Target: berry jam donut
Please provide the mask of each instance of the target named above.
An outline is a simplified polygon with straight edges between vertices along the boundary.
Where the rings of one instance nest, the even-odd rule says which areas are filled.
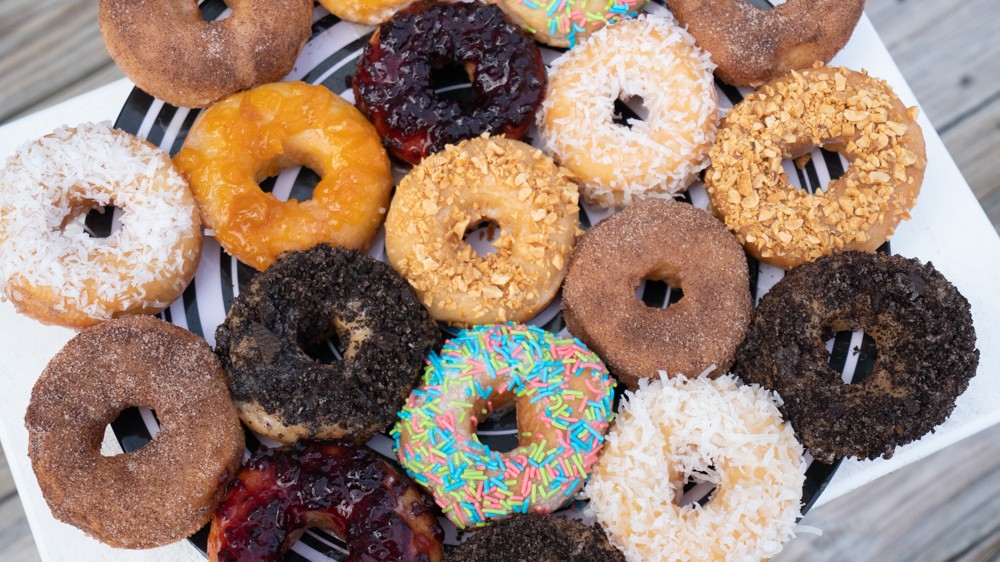
[[[668,198],[685,190],[708,164],[707,156],[714,142],[718,116],[717,96],[712,75],[713,64],[688,33],[678,26],[668,14],[620,21],[597,32],[582,45],[560,57],[551,67],[549,89],[537,122],[543,148],[579,178],[583,195],[588,202],[604,207],[628,205],[641,198]],[[626,126],[614,123],[615,102],[640,96],[649,113],[645,120],[631,120]]]
[[[365,48],[353,80],[355,99],[358,107],[373,123],[392,154],[412,164],[450,144],[486,133],[516,138],[523,135],[531,124],[545,92],[546,72],[537,46],[504,18],[504,14],[496,6],[474,3],[431,3],[418,5],[398,14],[378,29]],[[442,98],[433,90],[432,79],[434,71],[448,65],[463,66],[468,74],[474,99],[469,101]]]
[[[681,373],[692,377],[714,366],[723,373],[732,363],[737,348],[744,337],[752,312],[746,256],[736,239],[723,224],[709,214],[690,205],[667,200],[648,200],[619,212],[590,229],[579,242],[572,257],[563,291],[563,313],[569,331],[600,355],[623,384],[634,390],[641,379],[655,377],[661,368],[671,376]],[[665,309],[645,305],[634,293],[644,278],[665,281],[683,291],[683,298]]]
[[[103,124],[83,124],[73,128],[61,128],[38,140],[21,146],[0,174],[0,287],[18,311],[44,322],[79,328],[92,325],[116,316],[157,313],[181,295],[195,274],[201,251],[201,223],[193,195],[166,153],[143,140]],[[88,235],[84,219],[88,211],[112,205],[122,210],[120,229],[104,239]]]
[[[281,252],[306,249],[322,242],[360,250],[367,247],[382,222],[393,183],[389,161],[374,129],[353,106],[324,87],[297,82],[285,82],[266,85],[226,98],[200,113],[174,161],[189,179],[207,227],[214,229],[216,239],[230,254],[259,270],[267,268]],[[307,201],[282,201],[260,189],[259,182],[287,167],[305,165],[322,177]]]
[[[28,435],[28,451],[40,488],[54,516],[115,548],[150,548],[181,540],[207,523],[225,492],[225,485],[239,469],[244,453],[244,434],[225,382],[225,374],[204,339],[148,315],[114,319],[83,330],[52,358],[33,388],[25,419]],[[102,454],[101,443],[108,425],[125,409],[141,405],[154,410],[160,427],[153,440],[135,451],[109,456]]]
[[[599,358],[576,340],[564,339],[535,327],[506,324],[467,329],[446,343],[440,354],[431,354],[421,386],[412,392],[393,430],[398,457],[412,479],[430,489],[445,515],[459,527],[480,526],[491,520],[517,513],[549,513],[569,502],[584,483],[604,441],[604,435],[613,416],[612,399],[614,383]],[[501,454],[481,443],[475,433],[479,421],[511,404],[516,407],[519,444],[512,450]]]
[[[396,191],[385,225],[387,258],[395,270],[407,278],[434,319],[463,326],[509,321],[526,322],[551,302],[558,291],[579,230],[578,193],[567,172],[535,148],[518,141],[486,136],[446,147],[443,151],[429,157],[404,177]],[[494,221],[500,228],[499,238],[493,242],[496,252],[481,257],[462,238],[467,231],[485,221]]]
[[[321,245],[308,250],[283,254],[273,266],[254,277],[248,288],[240,293],[216,334],[216,350],[229,374],[229,383],[243,422],[258,433],[287,444],[304,437],[348,439],[361,442],[390,425],[394,416],[417,381],[424,358],[440,340],[440,332],[404,281],[385,264],[357,251]],[[341,359],[328,364],[313,358],[332,336],[338,336]]]
[[[488,0],[499,6],[513,22],[532,35],[536,40],[551,46],[573,48],[596,31],[621,19],[638,16],[648,0],[565,0],[554,6],[549,2],[535,2],[531,0]]]
[[[622,553],[609,543],[604,532],[598,524],[587,524],[569,517],[524,514],[494,522],[474,534],[449,554],[449,559],[464,562],[499,562],[520,561],[543,562],[627,562]]]
[[[320,527],[331,530],[345,541],[350,552],[349,561],[439,562],[443,555],[443,532],[433,512],[433,503],[408,479],[369,448],[345,442],[327,441],[308,442],[300,441],[287,448],[258,450],[235,479],[215,513],[208,539],[209,562],[235,562],[247,560],[278,561],[308,527]]]
[[[715,74],[723,81],[736,86],[757,86],[796,69],[808,68],[817,61],[827,63],[840,51],[850,38],[864,8],[865,0],[789,0],[769,10],[758,9],[747,0],[671,0],[668,5],[675,17],[696,39],[699,45],[711,54],[712,59],[718,66]]]
[[[203,107],[232,93],[279,80],[290,72],[297,56],[311,35],[313,4],[310,0],[226,0],[233,12],[228,17],[210,22],[205,21],[196,0],[101,0],[99,4],[100,29],[109,53],[125,74],[142,90],[175,106]]]
[[[914,205],[923,180],[926,163],[924,138],[916,121],[917,107],[907,109],[885,82],[845,68],[819,67],[785,76],[759,89],[734,107],[724,119],[711,152],[711,165],[704,175],[712,211],[723,220],[750,253],[759,260],[787,270],[829,253],[856,250],[872,252],[885,242]],[[781,160],[796,158],[816,145],[840,151],[850,163],[842,178],[831,181],[826,189],[812,193],[789,185]]]
[[[946,420],[977,369],[979,354],[968,301],[932,265],[898,256],[850,252],[821,258],[793,270],[765,294],[756,310],[746,339],[738,352],[735,370],[745,381],[758,383],[779,392],[785,402],[781,408],[805,446],[816,459],[828,463],[839,457],[873,458],[892,455],[895,447],[918,439]],[[838,331],[861,329],[875,340],[878,350],[872,374],[859,383],[843,384],[840,373],[831,368],[825,342]]]

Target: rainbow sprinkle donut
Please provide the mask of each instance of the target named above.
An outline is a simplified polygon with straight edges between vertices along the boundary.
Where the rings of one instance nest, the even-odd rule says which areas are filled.
[[[577,340],[561,338],[538,327],[508,324],[469,328],[446,342],[440,354],[430,354],[422,385],[412,392],[392,432],[398,457],[412,479],[429,489],[446,516],[459,527],[482,526],[489,519],[502,518],[514,513],[548,513],[563,506],[581,488],[597,458],[613,415],[612,400],[614,383],[600,359]],[[475,433],[480,420],[514,402],[520,439],[516,448],[502,454],[481,443]]]
[[[612,24],[621,19],[635,17],[643,8],[648,0],[487,0],[498,5],[514,23],[530,34],[538,41],[554,47],[567,47],[571,48],[591,34],[606,25]]]

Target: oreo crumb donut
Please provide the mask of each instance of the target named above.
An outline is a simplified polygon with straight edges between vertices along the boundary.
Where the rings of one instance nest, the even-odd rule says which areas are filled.
[[[412,164],[450,144],[487,133],[515,139],[524,136],[545,94],[546,72],[537,46],[506,20],[502,11],[494,5],[487,6],[477,3],[431,3],[417,5],[399,13],[377,30],[365,48],[353,80],[354,95],[358,108],[371,120],[392,155]],[[432,88],[432,72],[447,65],[463,66],[468,73],[474,98],[471,102],[442,98]]]
[[[747,337],[738,352],[735,370],[746,382],[758,383],[779,393],[785,402],[781,409],[810,453],[824,463],[846,455],[863,459],[892,456],[894,448],[920,438],[948,418],[957,399],[977,370],[979,354],[968,301],[932,265],[897,256],[851,252],[825,257],[790,272],[765,295],[758,306]],[[872,374],[858,384],[843,384],[840,374],[831,368],[824,343],[838,331],[862,329],[876,341],[877,354]]]
[[[361,443],[393,422],[395,414],[417,382],[426,356],[440,340],[440,333],[407,284],[389,266],[358,251],[323,244],[304,251],[282,254],[272,266],[255,277],[247,289],[240,293],[216,334],[216,351],[229,375],[229,384],[244,424],[258,433],[287,444],[304,437],[346,439]],[[309,356],[336,335],[342,360],[326,364]]]
[[[322,527],[331,530],[344,540],[353,555],[345,559],[353,561],[436,562],[443,556],[443,530],[434,514],[433,503],[415,484],[368,447],[337,441],[298,441],[293,446],[277,449],[258,449],[234,481],[215,514],[208,539],[209,562],[232,562],[248,560],[278,561],[308,527]]]
[[[81,331],[53,357],[34,386],[25,417],[28,434],[28,452],[37,480],[54,517],[115,548],[150,548],[181,540],[205,525],[225,493],[225,485],[239,469],[245,449],[244,434],[218,361],[203,338],[148,315],[113,319]],[[141,406],[153,409],[161,426],[151,442],[132,452],[110,456],[102,455],[101,445],[107,426],[127,408]]]
[[[752,316],[746,256],[735,237],[713,216],[693,206],[669,200],[648,200],[628,208],[595,225],[581,238],[570,261],[561,301],[568,330],[599,354],[621,381],[634,391],[642,378],[655,378],[661,369],[671,376],[681,373],[694,377],[715,365],[721,374],[730,366]],[[662,280],[683,290],[683,298],[666,309],[648,306],[636,297],[635,290],[644,279]]]
[[[796,69],[809,68],[816,60],[826,64],[840,51],[850,38],[864,8],[865,0],[791,0],[767,10],[757,8],[747,0],[670,0],[669,7],[677,19],[697,40],[700,46],[709,52],[717,67],[716,74],[724,82],[738,86],[756,86]]]
[[[595,523],[589,525],[568,517],[525,514],[496,522],[477,532],[449,554],[447,561],[464,562],[506,562],[513,561],[550,562],[625,562],[625,556],[610,544],[600,526]]]

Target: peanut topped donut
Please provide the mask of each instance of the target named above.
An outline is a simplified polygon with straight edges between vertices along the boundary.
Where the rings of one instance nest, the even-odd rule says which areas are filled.
[[[829,253],[853,250],[873,252],[889,238],[900,221],[907,219],[919,193],[926,165],[925,144],[916,118],[917,108],[906,108],[884,81],[845,68],[819,67],[800,72],[795,71],[759,89],[734,107],[723,120],[704,180],[712,209],[756,259],[787,270]],[[830,182],[826,189],[812,193],[789,185],[781,160],[795,158],[820,145],[840,152],[850,163],[843,177]]]
[[[757,8],[747,0],[670,0],[669,7],[681,25],[686,27],[702,47],[710,53],[717,66],[716,75],[723,81],[736,86],[756,86],[796,69],[804,69],[819,61],[826,64],[840,51],[850,38],[864,8],[865,0],[789,0],[768,10]]]
[[[693,377],[715,365],[722,373],[732,363],[736,349],[743,338],[751,316],[747,259],[737,240],[713,216],[690,205],[668,200],[648,200],[614,215],[591,228],[580,241],[572,257],[563,290],[563,311],[568,330],[603,357],[617,377],[633,390],[641,379],[655,377],[661,368],[671,376],[681,373]],[[643,279],[661,280],[683,290],[683,298],[665,309],[649,307],[637,298],[635,291]]]
[[[310,37],[313,5],[310,0],[226,0],[233,13],[229,17],[211,22],[204,21],[196,0],[101,0],[99,6],[101,31],[110,55],[126,75],[142,90],[175,106],[203,107],[232,93],[279,80],[290,72],[299,52]]]
[[[404,178],[397,189],[386,222],[386,252],[394,269],[407,278],[434,319],[461,325],[509,321],[526,322],[553,300],[565,274],[565,266],[578,234],[578,193],[567,172],[538,150],[518,141],[485,136],[460,143],[427,158]],[[462,238],[468,230],[485,221],[493,221],[500,227],[500,236],[493,244],[497,251],[481,258]]]

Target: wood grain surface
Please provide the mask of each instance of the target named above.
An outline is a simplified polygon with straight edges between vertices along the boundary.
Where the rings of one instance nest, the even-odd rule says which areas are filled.
[[[804,534],[787,545],[774,562],[809,561],[1000,561],[1000,428],[994,428],[948,448],[811,512],[802,523],[823,529],[822,537]],[[1000,228],[1000,0],[869,0],[866,11],[994,224]],[[106,54],[98,29],[95,0],[1,0],[0,5],[0,124],[43,108],[123,76]],[[39,559],[5,463],[0,455],[0,560],[29,561]]]

